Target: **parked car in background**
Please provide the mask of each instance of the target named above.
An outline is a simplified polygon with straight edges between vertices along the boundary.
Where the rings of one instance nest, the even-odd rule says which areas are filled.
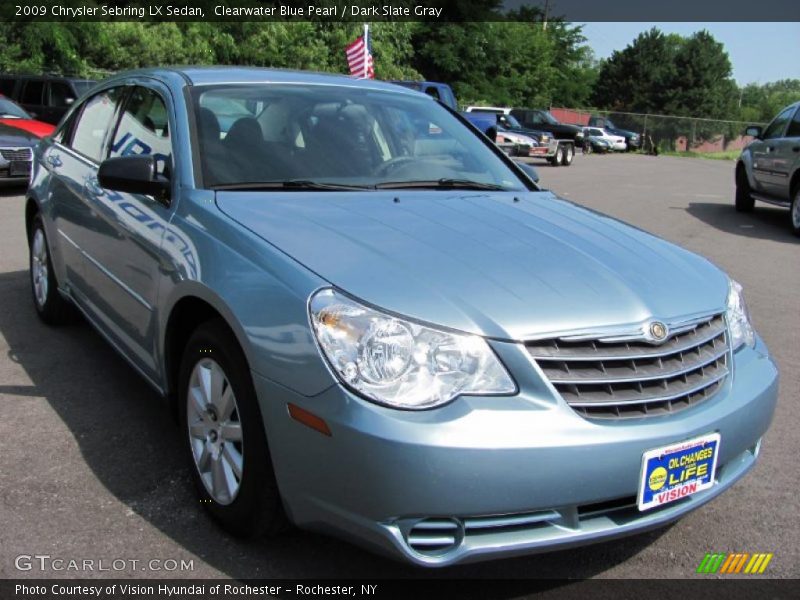
[[[411,89],[422,92],[436,99],[453,110],[458,111],[458,107],[455,95],[450,86],[444,83],[427,81],[394,80],[388,82]]]
[[[724,493],[754,466],[777,401],[778,371],[750,322],[741,287],[711,262],[650,234],[542,190],[482,134],[430,97],[396,86],[335,75],[260,69],[187,67],[133,71],[109,78],[73,107],[55,134],[39,142],[25,208],[33,308],[48,325],[63,322],[75,306],[178,413],[180,442],[200,503],[226,530],[246,538],[277,533],[286,522],[336,535],[418,565],[439,566],[576,546],[663,527]],[[223,137],[215,110],[217,97],[237,100],[254,112],[237,120]],[[126,438],[127,419],[118,419],[107,435]]]
[[[612,151],[611,142],[601,137],[590,135],[585,135],[583,143],[583,153],[586,154],[596,153],[603,154]]]
[[[606,141],[609,145],[611,150],[616,151],[625,151],[627,147],[624,137],[611,134],[605,130],[593,127],[584,128],[584,136],[588,136]]]
[[[39,137],[34,134],[0,122],[0,184],[27,184],[30,175],[33,155],[33,149],[39,141]]]
[[[556,139],[567,139],[572,140],[578,147],[582,143],[583,137],[583,131],[581,127],[574,125],[562,123],[555,119],[549,111],[535,109],[519,108],[515,108],[509,111],[524,127],[551,133]]]
[[[593,116],[589,118],[588,126],[602,129],[613,135],[621,136],[625,139],[627,151],[638,150],[642,145],[641,137],[638,133],[620,128],[615,125],[610,118],[603,116]]]
[[[50,75],[20,75],[0,74],[0,94],[12,99],[20,105],[34,118],[55,125],[59,122],[70,106],[84,93],[94,85],[95,81],[87,79]]]
[[[742,152],[737,162],[735,173],[736,192],[735,206],[738,211],[749,212],[753,210],[756,200],[789,209],[791,227],[794,234],[800,236],[800,102],[796,102],[782,110],[766,128],[751,126],[747,128],[746,134],[755,138]]]
[[[508,130],[528,136],[537,140],[538,144],[531,149],[530,156],[536,158],[543,158],[555,166],[571,166],[575,152],[575,144],[572,139],[558,139],[548,132],[523,127],[515,117],[511,114],[513,109],[501,107],[479,106],[468,106],[465,114],[482,115],[493,115],[497,123],[496,127]]]
[[[520,133],[510,131],[498,123],[494,115],[488,114],[464,112],[462,116],[475,126],[483,133],[492,139],[507,155],[515,157],[521,157],[528,156],[531,149],[540,145],[536,139]]]
[[[0,123],[12,126],[23,130],[33,134],[40,138],[50,134],[55,130],[55,126],[51,124],[36,120],[21,107],[9,99],[0,95]]]
[[[489,107],[469,106],[463,114],[466,115],[479,115],[484,118],[494,119],[496,126],[501,127],[507,131],[519,133],[535,139],[541,145],[546,145],[552,136],[552,135],[544,131],[525,128],[510,114],[510,109],[497,107]]]

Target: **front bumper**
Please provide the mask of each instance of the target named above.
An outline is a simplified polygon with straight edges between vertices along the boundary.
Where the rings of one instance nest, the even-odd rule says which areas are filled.
[[[674,520],[723,492],[754,465],[760,442],[770,423],[777,398],[778,373],[760,340],[755,350],[746,347],[735,354],[732,374],[714,398],[670,416],[623,420],[590,420],[580,417],[537,376],[524,349],[514,344],[492,343],[497,353],[517,378],[521,393],[513,397],[463,397],[442,408],[426,411],[399,411],[370,404],[336,385],[309,399],[254,374],[279,486],[290,518],[300,527],[331,533],[384,553],[422,565],[439,566],[584,544],[643,531]],[[715,487],[658,509],[641,513],[635,507],[643,451],[715,431],[722,434]],[[325,419],[332,434],[330,438],[289,418],[288,401]],[[455,542],[442,548],[416,544],[420,524],[451,536]]]

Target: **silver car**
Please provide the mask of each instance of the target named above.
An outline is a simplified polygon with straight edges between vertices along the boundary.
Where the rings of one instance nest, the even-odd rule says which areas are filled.
[[[796,102],[783,109],[765,129],[755,125],[748,127],[745,133],[755,138],[743,150],[737,162],[735,173],[736,188],[735,207],[739,212],[750,212],[754,209],[756,200],[773,205],[789,209],[789,220],[792,232],[800,237],[800,102]]]
[[[278,532],[286,522],[336,535],[419,565],[434,566],[521,554],[598,541],[665,525],[724,492],[754,465],[775,408],[779,373],[750,322],[740,286],[710,262],[660,239],[546,192],[486,138],[427,95],[383,83],[322,74],[237,68],[150,69],[121,74],[96,86],[37,149],[26,208],[34,307],[45,322],[58,325],[78,310],[176,410],[189,466],[203,505],[228,531],[248,537]]]

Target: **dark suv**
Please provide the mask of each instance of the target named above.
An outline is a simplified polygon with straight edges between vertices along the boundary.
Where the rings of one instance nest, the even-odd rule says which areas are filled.
[[[626,142],[626,151],[631,151],[641,148],[641,138],[638,133],[618,127],[607,117],[603,116],[593,116],[589,119],[588,126],[603,129],[611,134],[624,137]]]
[[[519,121],[524,128],[551,133],[555,139],[570,139],[580,144],[583,140],[584,135],[581,127],[573,125],[562,123],[555,119],[548,111],[536,109],[514,108],[510,114]]]
[[[86,91],[96,83],[92,80],[59,76],[11,75],[3,73],[0,77],[0,94],[12,99],[20,105],[36,119],[56,125],[72,104]]]

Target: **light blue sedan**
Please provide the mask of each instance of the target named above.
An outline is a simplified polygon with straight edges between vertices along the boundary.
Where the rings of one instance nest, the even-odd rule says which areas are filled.
[[[229,531],[246,537],[278,532],[286,522],[336,535],[416,564],[434,566],[542,551],[630,534],[670,522],[721,494],[753,466],[775,407],[779,374],[750,322],[740,286],[710,262],[656,237],[538,189],[529,170],[512,162],[457,114],[424,94],[386,84],[329,75],[245,68],[165,68],[122,73],[99,84],[74,105],[53,136],[37,146],[26,208],[33,304],[44,321],[55,326],[79,311],[176,410],[189,465],[203,506]]]

